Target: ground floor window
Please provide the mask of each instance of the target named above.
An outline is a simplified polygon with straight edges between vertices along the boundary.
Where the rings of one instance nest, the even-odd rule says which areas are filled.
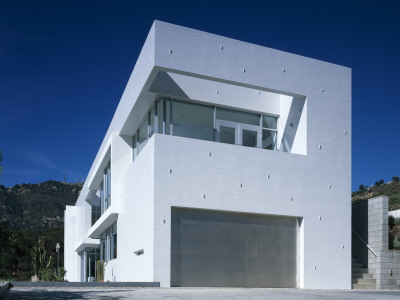
[[[117,258],[117,223],[114,223],[101,234],[100,251],[100,256],[102,261],[108,261]]]

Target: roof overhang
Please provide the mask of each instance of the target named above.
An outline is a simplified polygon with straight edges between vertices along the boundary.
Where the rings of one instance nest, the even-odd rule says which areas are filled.
[[[110,206],[106,211],[96,222],[90,229],[88,232],[88,236],[93,239],[95,238],[99,238],[102,233],[115,222],[118,218],[118,214],[117,212],[113,210],[112,206]]]
[[[85,239],[80,240],[76,246],[74,250],[76,252],[82,251],[83,249],[88,248],[96,248],[100,245],[100,241],[99,239],[83,238]]]

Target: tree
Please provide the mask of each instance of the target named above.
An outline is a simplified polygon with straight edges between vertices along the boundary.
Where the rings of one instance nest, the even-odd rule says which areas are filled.
[[[22,245],[22,235],[19,233],[17,233],[10,229],[5,227],[0,224],[0,277],[7,278],[13,276],[15,276],[17,271],[19,262],[18,258],[25,254],[25,250]]]
[[[393,176],[392,179],[394,182],[399,182],[399,180],[400,180],[398,176]]]
[[[380,184],[384,184],[384,180],[382,178],[379,182]]]
[[[376,181],[375,182],[375,186],[380,186],[380,182]]]
[[[364,185],[362,183],[359,187],[359,191],[364,191],[365,189]]]

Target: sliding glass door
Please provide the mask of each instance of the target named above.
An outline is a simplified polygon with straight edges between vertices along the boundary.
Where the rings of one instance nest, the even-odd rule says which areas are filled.
[[[261,148],[261,129],[257,126],[245,124],[222,120],[216,120],[216,128],[217,132],[216,137],[216,141],[223,143],[245,146],[248,147]]]

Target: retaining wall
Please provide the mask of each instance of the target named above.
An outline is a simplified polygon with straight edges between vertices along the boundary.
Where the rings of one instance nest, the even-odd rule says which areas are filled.
[[[387,196],[380,196],[364,201],[353,203],[353,207],[352,224],[353,228],[365,241],[371,247],[372,251],[368,249],[354,233],[352,237],[352,249],[353,255],[361,261],[365,267],[369,268],[371,273],[374,273],[376,279],[377,289],[400,289],[400,251],[389,250],[388,198]]]

